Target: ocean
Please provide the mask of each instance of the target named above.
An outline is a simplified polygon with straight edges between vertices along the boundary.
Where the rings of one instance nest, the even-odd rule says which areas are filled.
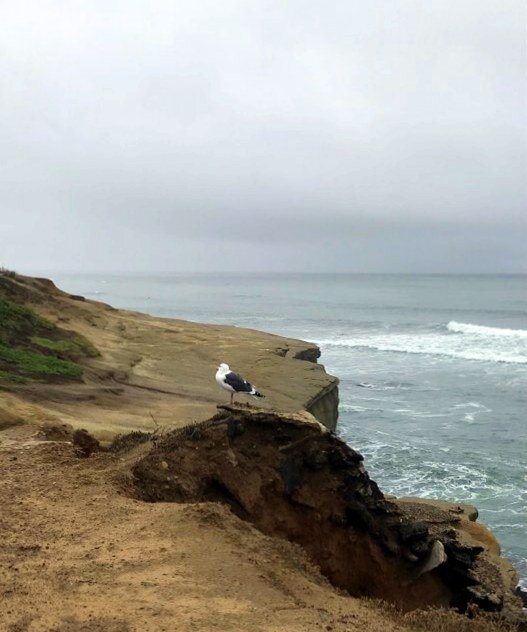
[[[341,380],[338,434],[364,455],[369,473],[386,493],[438,498],[475,504],[480,511],[480,520],[493,530],[508,557],[520,571],[523,587],[527,586],[527,275],[371,275],[335,274],[212,275],[164,274],[155,276],[64,274],[51,275],[62,289],[124,308],[201,322],[234,324],[316,342],[322,350],[321,363]]]

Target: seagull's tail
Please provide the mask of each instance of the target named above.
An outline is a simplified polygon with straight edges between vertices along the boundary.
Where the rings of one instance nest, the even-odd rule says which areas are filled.
[[[262,398],[266,397],[258,391],[253,387],[253,388],[250,394],[255,397]]]

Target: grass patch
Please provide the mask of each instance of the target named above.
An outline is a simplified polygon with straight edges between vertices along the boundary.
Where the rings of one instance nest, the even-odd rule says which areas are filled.
[[[29,381],[26,377],[7,371],[0,370],[0,381],[8,381],[21,384],[27,383]]]
[[[0,381],[23,383],[32,380],[78,380],[82,377],[83,369],[77,362],[83,358],[99,356],[99,353],[90,341],[77,333],[61,329],[29,308],[0,297]]]
[[[0,343],[0,366],[5,363],[12,366],[10,372],[22,377],[42,379],[49,378],[68,378],[79,379],[82,375],[82,367],[75,363],[67,360],[63,360],[52,356],[6,346],[4,343]]]
[[[39,316],[34,311],[30,309],[5,300],[0,299],[0,338],[7,342],[18,339],[25,338],[32,335],[36,330],[41,331],[49,331],[55,329],[55,325],[46,319]]]
[[[33,336],[29,339],[33,345],[43,350],[49,351],[62,358],[74,360],[84,357],[95,357],[100,354],[95,347],[84,337],[77,335],[70,339],[54,340],[37,336]]]

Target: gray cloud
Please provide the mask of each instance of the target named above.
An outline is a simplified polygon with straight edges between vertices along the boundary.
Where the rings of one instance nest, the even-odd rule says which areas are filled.
[[[30,0],[0,6],[0,263],[21,269],[120,270],[228,270],[527,271],[527,185],[525,8],[522,1],[421,0],[322,3],[306,1],[155,2]]]

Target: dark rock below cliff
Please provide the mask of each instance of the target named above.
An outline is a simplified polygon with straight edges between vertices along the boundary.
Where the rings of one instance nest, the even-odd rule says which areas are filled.
[[[312,345],[300,350],[295,350],[293,357],[296,359],[317,363],[317,362],[321,355],[321,351],[316,345]]]
[[[281,415],[273,412],[227,407],[207,422],[185,428],[154,438],[150,452],[133,466],[133,483],[137,494],[146,501],[192,502],[209,500],[227,503],[238,517],[251,522],[265,533],[286,538],[302,545],[332,583],[353,595],[378,597],[394,603],[407,610],[429,606],[454,606],[464,612],[470,607],[496,611],[506,608],[520,613],[519,603],[496,558],[487,554],[481,542],[459,529],[452,519],[433,521],[410,515],[394,502],[387,500],[365,471],[362,456],[306,414]]]

